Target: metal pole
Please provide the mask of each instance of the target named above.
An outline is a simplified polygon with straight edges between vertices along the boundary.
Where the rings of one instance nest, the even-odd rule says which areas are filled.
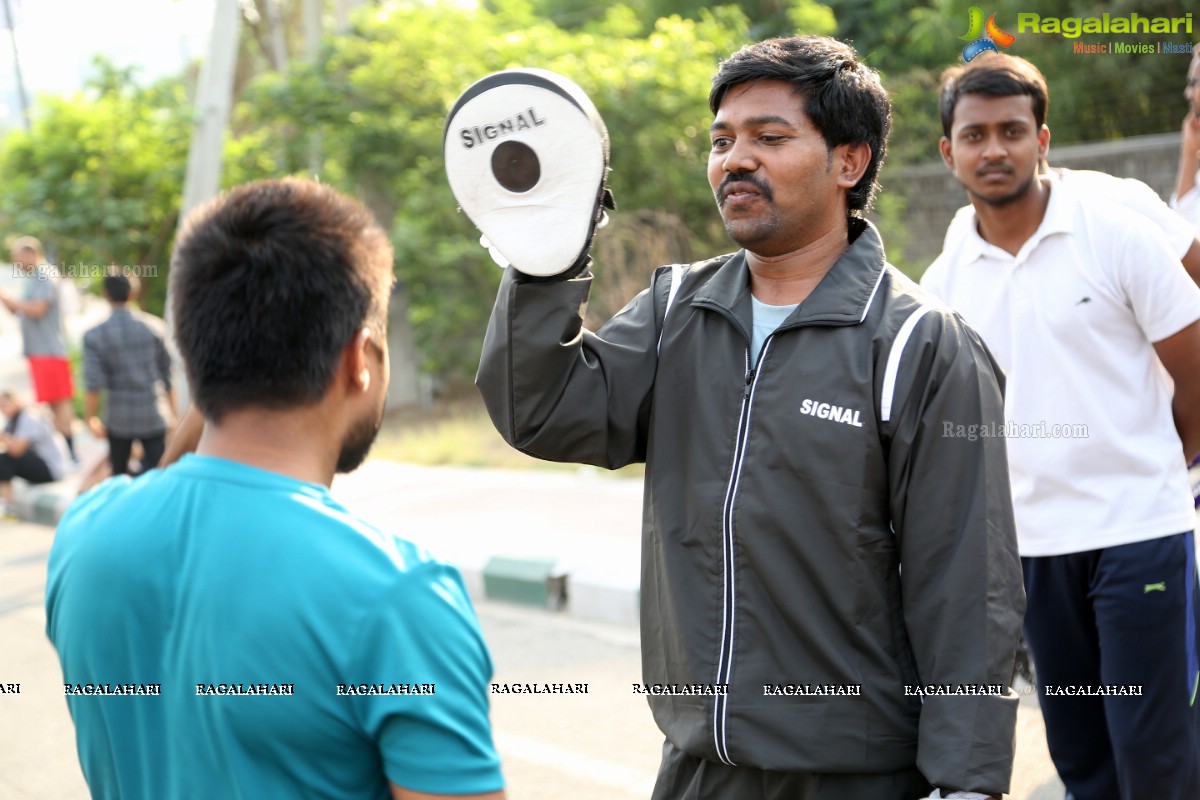
[[[23,126],[26,131],[30,130],[29,109],[28,99],[21,70],[14,22],[9,0],[2,0],[6,26],[9,31],[13,55],[14,72],[17,85],[20,108],[20,114]]]
[[[288,67],[288,57],[285,40],[279,0],[265,0],[265,7],[273,64],[274,68],[281,74],[287,75]]]
[[[230,114],[242,14],[240,0],[216,0],[213,26],[207,57],[201,67],[196,93],[194,127],[189,152],[177,231],[190,211],[215,195],[219,189],[224,137]],[[188,405],[189,394],[181,363],[175,358],[173,384],[176,388],[181,410]],[[172,301],[169,285],[165,313],[169,336],[174,339]]]
[[[195,118],[185,177],[183,201],[180,212],[180,223],[190,210],[216,194],[219,186],[224,137],[230,114],[242,13],[239,0],[217,0],[208,55],[200,70],[195,105]]]
[[[303,7],[303,20],[306,44],[306,57],[310,64],[314,65],[318,62],[322,29],[322,13],[323,9],[321,0],[304,0]],[[319,178],[321,169],[323,146],[323,136],[319,130],[312,130],[308,137],[310,178]]]

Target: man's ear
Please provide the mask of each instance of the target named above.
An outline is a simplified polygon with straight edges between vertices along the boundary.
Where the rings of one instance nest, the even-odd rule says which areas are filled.
[[[838,154],[835,160],[835,165],[838,169],[837,185],[844,188],[850,189],[858,184],[870,163],[872,156],[871,146],[864,142],[855,144],[849,144],[841,145],[837,148]]]
[[[370,387],[371,379],[369,347],[372,337],[372,333],[368,327],[362,327],[345,347],[342,354],[342,362],[343,374],[347,376],[354,391],[359,392],[366,392]]]
[[[1043,124],[1038,132],[1039,152],[1039,159],[1043,161],[1047,159],[1048,155],[1048,151],[1051,135],[1048,126]]]
[[[942,136],[939,140],[939,151],[947,168],[953,172],[954,168],[953,156],[951,143],[948,137]]]

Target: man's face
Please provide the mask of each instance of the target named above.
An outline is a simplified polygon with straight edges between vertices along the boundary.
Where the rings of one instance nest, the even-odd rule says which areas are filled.
[[[782,255],[799,249],[846,219],[845,189],[838,186],[833,154],[804,111],[804,99],[785,81],[763,80],[733,86],[725,95],[711,128],[712,149],[708,161],[708,177],[729,236],[737,243],[759,256]]]
[[[1037,178],[1038,166],[1048,147],[1049,131],[1044,125],[1039,128],[1034,118],[1032,97],[1025,95],[995,97],[978,94],[966,94],[958,99],[949,138],[943,137],[940,146],[944,161],[972,197],[993,206],[1001,206],[1013,203],[1026,196]]]
[[[1200,117],[1200,50],[1194,55],[1189,67],[1187,84],[1185,88],[1184,95],[1189,105],[1194,116]]]
[[[335,468],[336,473],[348,473],[358,468],[366,458],[378,434],[385,410],[387,391],[390,378],[390,368],[385,334],[369,339],[367,347],[370,352],[371,364],[371,379],[365,411],[351,426],[343,440]]]
[[[28,248],[17,248],[11,251],[11,254],[14,265],[22,267],[25,271],[37,266],[38,262],[38,255],[36,251]]]

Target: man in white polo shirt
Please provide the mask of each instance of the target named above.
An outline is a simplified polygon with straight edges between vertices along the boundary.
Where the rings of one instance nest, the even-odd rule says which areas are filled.
[[[1013,498],[1028,601],[1025,630],[1034,658],[1051,757],[1075,800],[1200,798],[1200,669],[1196,655],[1198,594],[1192,533],[1194,518],[1185,460],[1200,451],[1200,293],[1157,228],[1142,217],[1037,174],[1050,140],[1044,121],[1048,98],[1044,78],[1031,63],[1011,56],[987,54],[943,74],[940,103],[944,134],[939,147],[948,167],[968,191],[974,213],[923,277],[922,284],[961,313],[982,336],[1008,376],[1005,415]]]

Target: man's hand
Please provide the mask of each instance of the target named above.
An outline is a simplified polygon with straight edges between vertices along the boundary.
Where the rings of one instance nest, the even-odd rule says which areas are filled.
[[[1182,148],[1191,152],[1193,158],[1196,158],[1200,150],[1200,114],[1195,110],[1191,110],[1184,119],[1182,130]]]
[[[98,416],[101,402],[100,393],[97,391],[88,391],[85,396],[84,407],[84,416],[87,426],[96,437],[100,439],[107,438],[105,428]]]

